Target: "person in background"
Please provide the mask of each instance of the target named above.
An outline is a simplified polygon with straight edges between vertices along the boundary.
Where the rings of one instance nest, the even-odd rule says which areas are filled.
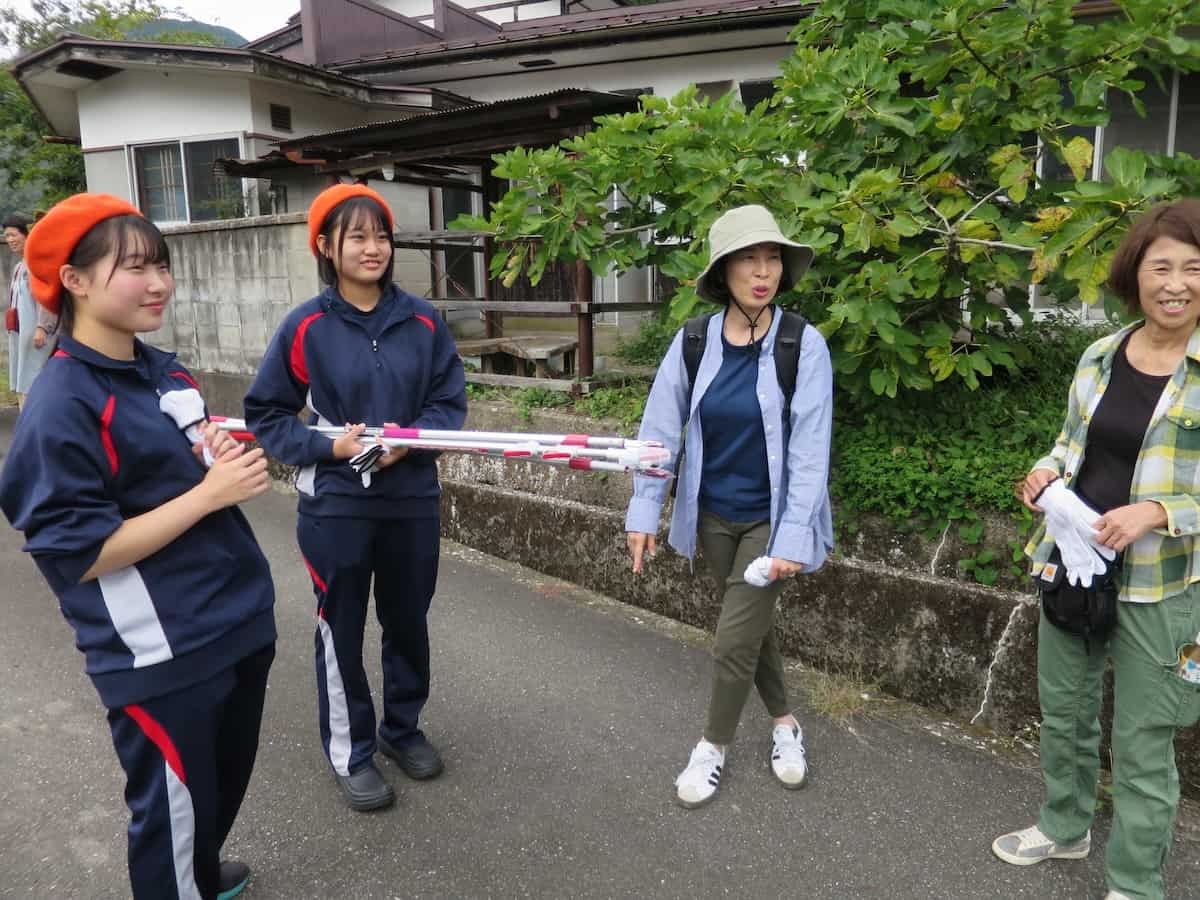
[[[58,317],[44,306],[35,302],[30,287],[29,273],[22,257],[31,222],[25,216],[14,214],[2,220],[4,239],[11,251],[19,257],[10,279],[6,316],[9,356],[9,389],[18,394],[18,404],[22,407],[33,382],[54,349],[58,325]]]

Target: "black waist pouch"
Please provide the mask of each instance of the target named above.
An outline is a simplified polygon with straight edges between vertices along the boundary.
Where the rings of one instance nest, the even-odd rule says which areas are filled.
[[[1055,546],[1043,570],[1034,580],[1040,594],[1042,608],[1048,621],[1065,632],[1082,637],[1090,644],[1091,639],[1104,640],[1114,629],[1117,623],[1119,585],[1121,569],[1119,557],[1107,563],[1107,569],[1103,574],[1094,576],[1092,585],[1086,588],[1069,583],[1059,549]]]

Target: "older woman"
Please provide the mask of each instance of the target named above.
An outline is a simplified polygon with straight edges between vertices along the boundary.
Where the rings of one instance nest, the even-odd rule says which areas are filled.
[[[1083,535],[1100,553],[1123,553],[1117,622],[1110,639],[1088,640],[1055,627],[1043,614],[1039,629],[1038,672],[1042,717],[1040,758],[1047,792],[1037,825],[996,839],[992,848],[999,858],[1016,865],[1029,865],[1053,858],[1082,859],[1089,854],[1099,765],[1101,682],[1107,656],[1111,657],[1116,685],[1113,736],[1114,819],[1106,855],[1107,899],[1164,897],[1163,870],[1180,791],[1173,744],[1177,731],[1200,720],[1200,685],[1184,679],[1179,653],[1200,631],[1200,489],[1200,201],[1191,199],[1155,207],[1135,223],[1114,256],[1108,284],[1140,320],[1086,349],[1070,388],[1066,421],[1051,455],[1037,462],[1023,484],[1023,502],[1039,513],[1038,495],[1056,480],[1097,513]],[[1043,525],[1028,545],[1035,576],[1043,575],[1056,541]]]
[[[714,646],[715,670],[706,727],[676,785],[677,800],[690,809],[715,798],[726,756],[751,687],[755,685],[773,721],[772,771],[786,789],[805,784],[807,767],[801,727],[790,711],[780,651],[773,630],[776,602],[786,577],[819,568],[833,542],[827,485],[832,415],[832,373],[829,353],[821,334],[799,321],[797,354],[794,338],[782,386],[776,357],[786,345],[778,340],[786,315],[773,302],[781,286],[792,286],[810,265],[813,250],[785,238],[768,209],[746,205],[723,214],[710,230],[710,262],[696,283],[700,295],[725,307],[707,319],[698,333],[680,330],[660,366],[646,406],[639,437],[664,442],[675,458],[679,484],[668,542],[685,557],[693,558],[697,535],[723,601]],[[634,573],[640,573],[657,548],[655,535],[668,486],[661,481],[639,478],[628,509],[626,528]],[[704,348],[694,365],[694,384],[686,345]],[[686,452],[680,462],[681,434],[686,426]]]
[[[9,335],[9,389],[18,393],[18,402],[22,406],[33,381],[54,349],[59,318],[35,303],[30,287],[29,276],[22,256],[31,221],[23,216],[14,214],[3,219],[3,232],[5,241],[18,259],[13,271],[9,289],[6,324]]]

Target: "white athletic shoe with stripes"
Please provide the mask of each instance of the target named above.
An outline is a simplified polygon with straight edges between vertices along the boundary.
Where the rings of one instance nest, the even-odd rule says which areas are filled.
[[[713,799],[718,791],[725,758],[725,752],[705,740],[701,740],[692,751],[687,767],[680,773],[675,782],[678,803],[687,808],[694,808],[704,805]]]
[[[776,725],[773,732],[773,744],[771,756],[771,765],[773,773],[779,782],[787,789],[798,789],[806,783],[808,771],[802,732],[800,726]]]

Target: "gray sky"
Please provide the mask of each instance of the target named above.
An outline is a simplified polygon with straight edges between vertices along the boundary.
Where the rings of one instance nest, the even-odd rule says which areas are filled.
[[[249,40],[259,37],[284,26],[288,18],[300,9],[300,0],[173,0],[163,0],[163,5],[169,8],[179,7],[188,18],[230,28]],[[0,7],[15,7],[25,13],[30,11],[30,0],[0,0]]]

